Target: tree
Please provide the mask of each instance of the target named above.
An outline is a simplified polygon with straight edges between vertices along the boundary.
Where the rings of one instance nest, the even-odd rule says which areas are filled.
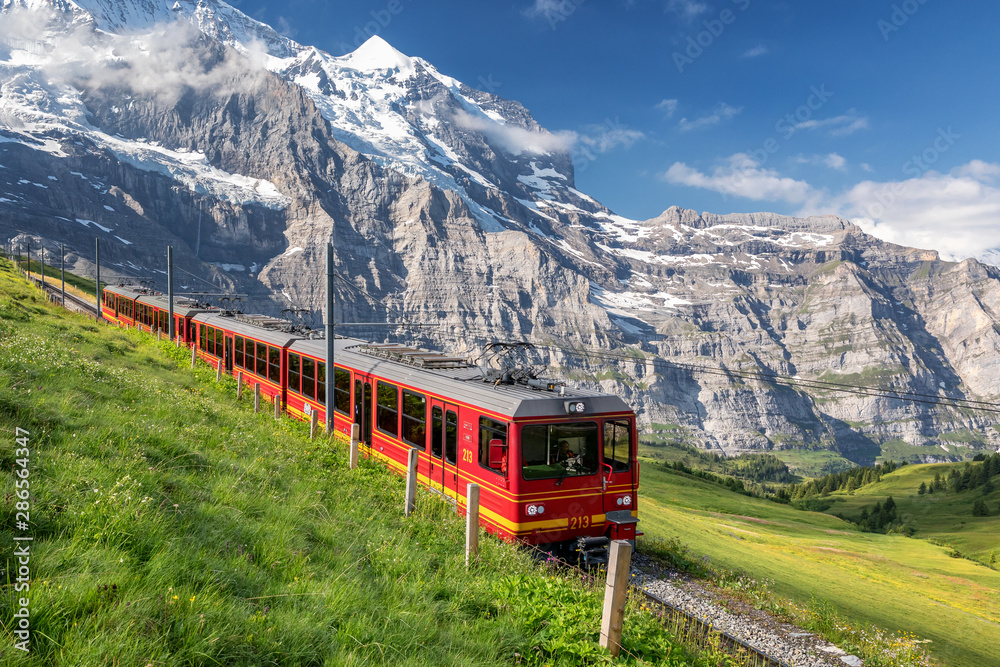
[[[972,515],[977,517],[981,517],[990,516],[989,511],[984,500],[981,497],[974,502],[972,510]]]
[[[921,483],[918,489],[918,495],[924,495],[927,491],[927,487],[926,483],[922,482]]]

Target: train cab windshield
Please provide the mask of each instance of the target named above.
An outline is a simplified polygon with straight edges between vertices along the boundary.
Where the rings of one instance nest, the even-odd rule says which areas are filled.
[[[521,431],[522,476],[526,480],[572,477],[595,474],[599,467],[599,431],[597,422],[577,422],[542,425],[525,425]]]

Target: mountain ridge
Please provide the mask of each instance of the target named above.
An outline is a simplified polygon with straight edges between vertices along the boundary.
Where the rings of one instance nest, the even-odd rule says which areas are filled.
[[[976,261],[943,262],[936,253],[886,244],[836,216],[797,218],[766,213],[717,215],[670,207],[646,222],[620,217],[575,187],[569,136],[542,129],[521,104],[469,87],[375,37],[352,54],[337,57],[297,44],[217,0],[173,3],[35,0],[3,4],[7,25],[31,16],[39,49],[5,36],[0,65],[8,84],[0,92],[0,230],[68,241],[82,267],[97,234],[110,265],[127,274],[159,272],[164,244],[174,245],[177,264],[215,287],[249,294],[247,306],[276,313],[285,307],[322,309],[324,244],[332,238],[337,248],[337,271],[352,283],[337,286],[341,321],[373,321],[390,316],[441,323],[437,329],[393,333],[415,342],[472,354],[477,346],[501,336],[559,343],[538,358],[578,382],[622,394],[637,406],[645,423],[677,422],[692,443],[729,453],[758,449],[831,448],[856,463],[874,460],[884,442],[903,440],[919,459],[953,458],[1000,444],[992,415],[891,399],[792,390],[725,376],[726,369],[829,378],[946,398],[992,398],[1000,394],[1000,271]],[[578,358],[565,350],[586,348],[706,365],[724,373],[711,375]],[[167,24],[142,22],[165,13],[176,19]],[[355,333],[383,338],[385,328]]]

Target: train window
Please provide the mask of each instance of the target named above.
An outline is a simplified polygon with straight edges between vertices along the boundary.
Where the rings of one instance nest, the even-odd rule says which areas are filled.
[[[404,390],[402,401],[402,440],[422,450],[426,447],[426,400],[425,396]]]
[[[436,458],[440,459],[442,454],[443,426],[443,412],[441,408],[436,406],[432,408],[432,427],[431,448],[432,456]]]
[[[480,417],[479,422],[479,442],[478,447],[479,461],[480,465],[495,471],[499,471],[495,468],[490,468],[490,459],[489,444],[491,440],[500,440],[505,447],[507,444],[507,424],[496,421],[486,417]]]
[[[256,363],[255,374],[261,377],[267,377],[267,346],[261,343],[256,343]]]
[[[207,351],[207,343],[206,328],[204,324],[199,324],[198,332],[199,346],[202,351]]]
[[[334,381],[335,379],[334,396],[334,409],[343,414],[348,414],[350,407],[350,372],[344,369],[335,368]]]
[[[267,377],[273,382],[278,383],[280,382],[280,357],[281,353],[279,348],[277,348],[272,346],[268,348],[268,373]]]
[[[315,398],[315,361],[307,357],[302,357],[302,393],[309,398]]]
[[[609,464],[614,472],[626,471],[630,469],[631,453],[631,429],[628,421],[609,421],[604,423],[604,442],[603,457],[604,463]]]
[[[216,343],[215,356],[220,357],[220,358],[224,356],[224,332],[220,329],[216,329],[215,341]]]
[[[326,401],[326,374],[325,372],[326,366],[325,362],[317,362],[317,401],[325,405]]]
[[[398,436],[398,388],[394,385],[383,382],[377,382],[377,398],[376,417],[378,429],[394,436]]]
[[[572,477],[595,474],[598,469],[599,432],[596,422],[577,422],[545,425],[529,425],[522,428],[521,439],[522,475],[525,480]]]
[[[457,459],[458,431],[458,423],[457,414],[453,411],[448,410],[446,414],[445,433],[445,459],[448,463],[455,464]]]
[[[235,336],[235,363],[237,367],[242,368],[244,367],[244,339],[240,336]]]
[[[288,368],[289,390],[297,393],[301,393],[301,371],[300,367],[301,357],[297,354],[290,353],[288,360]]]

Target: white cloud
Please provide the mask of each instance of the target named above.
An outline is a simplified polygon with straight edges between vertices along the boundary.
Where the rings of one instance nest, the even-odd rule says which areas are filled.
[[[706,3],[695,0],[668,0],[665,7],[666,11],[673,13],[685,19],[692,19],[707,11],[709,7]]]
[[[799,122],[791,122],[796,119],[790,115],[788,119],[788,125],[783,129],[786,133],[786,138],[798,131],[807,130],[828,130],[829,134],[836,137],[848,136],[858,131],[869,127],[869,121],[867,117],[859,116],[856,110],[852,109],[845,114],[839,116],[822,119],[810,119]]]
[[[739,115],[742,111],[744,107],[733,107],[722,102],[711,115],[690,120],[685,117],[679,121],[678,126],[681,131],[688,131],[716,125],[723,121]]]
[[[824,159],[824,164],[829,167],[836,170],[846,170],[847,160],[843,157],[836,153],[829,153]]]
[[[750,156],[740,153],[728,157],[710,173],[700,171],[682,162],[675,163],[660,176],[665,181],[759,201],[778,202],[797,206],[794,214],[800,216],[835,214],[850,220],[875,237],[904,246],[937,250],[945,260],[961,260],[972,256],[1000,266],[1000,164],[975,159],[946,173],[929,171],[917,177],[899,181],[862,181],[835,195],[801,180],[781,176],[776,170],[764,168]],[[799,162],[815,162],[820,158],[836,169],[843,158],[834,152],[824,157],[799,158]]]
[[[847,159],[836,153],[830,153],[825,155],[805,155],[796,157],[795,162],[799,164],[819,165],[840,171],[845,171],[847,166]]]
[[[679,102],[677,99],[665,99],[655,105],[655,109],[661,112],[668,118],[672,117],[678,108]]]
[[[558,23],[567,19],[577,8],[585,0],[534,0],[533,4],[522,12],[524,15],[530,18],[546,18],[553,27]]]
[[[250,44],[245,55],[227,47],[221,59],[209,47],[201,32],[189,22],[182,20],[158,25],[143,33],[114,36],[92,30],[89,24],[78,24],[68,31],[54,31],[48,22],[58,20],[54,15],[34,12],[14,12],[0,23],[0,42],[6,42],[13,33],[21,41],[34,42],[53,55],[42,64],[51,81],[80,88],[126,88],[139,95],[155,96],[162,104],[172,104],[188,90],[213,91],[220,95],[249,88],[265,71],[264,48],[259,44]]]
[[[1000,174],[1000,164],[974,160],[945,174],[930,171],[918,177],[901,181],[887,182],[864,181],[855,185],[842,194],[821,204],[827,214],[831,211],[851,220],[876,237],[906,246],[938,250],[944,258],[958,260],[975,256],[982,257],[995,254],[1000,247],[1000,189],[996,184]],[[810,205],[803,213],[815,212],[815,205]]]
[[[604,153],[620,146],[627,148],[646,136],[643,132],[631,129],[617,119],[609,120],[603,125],[589,125],[584,127],[584,132],[577,135],[577,142],[595,152]]]
[[[738,153],[731,156],[709,174],[697,170],[682,162],[674,163],[661,177],[670,183],[706,189],[728,195],[737,196],[759,201],[782,201],[792,204],[805,205],[813,200],[818,194],[808,183],[782,176],[774,170],[764,168],[747,154]]]
[[[761,56],[766,54],[770,51],[766,46],[762,45],[758,45],[748,50],[741,55],[741,58],[753,58]]]
[[[554,133],[543,130],[533,130],[511,125],[501,124],[484,116],[474,115],[464,110],[459,110],[452,116],[455,124],[467,130],[479,132],[486,136],[488,140],[495,143],[501,148],[516,155],[525,152],[539,154],[547,154],[553,152],[569,152],[580,136],[575,132],[563,131]]]
[[[860,166],[862,170],[869,173],[874,172],[874,170],[869,163],[861,163]]]

